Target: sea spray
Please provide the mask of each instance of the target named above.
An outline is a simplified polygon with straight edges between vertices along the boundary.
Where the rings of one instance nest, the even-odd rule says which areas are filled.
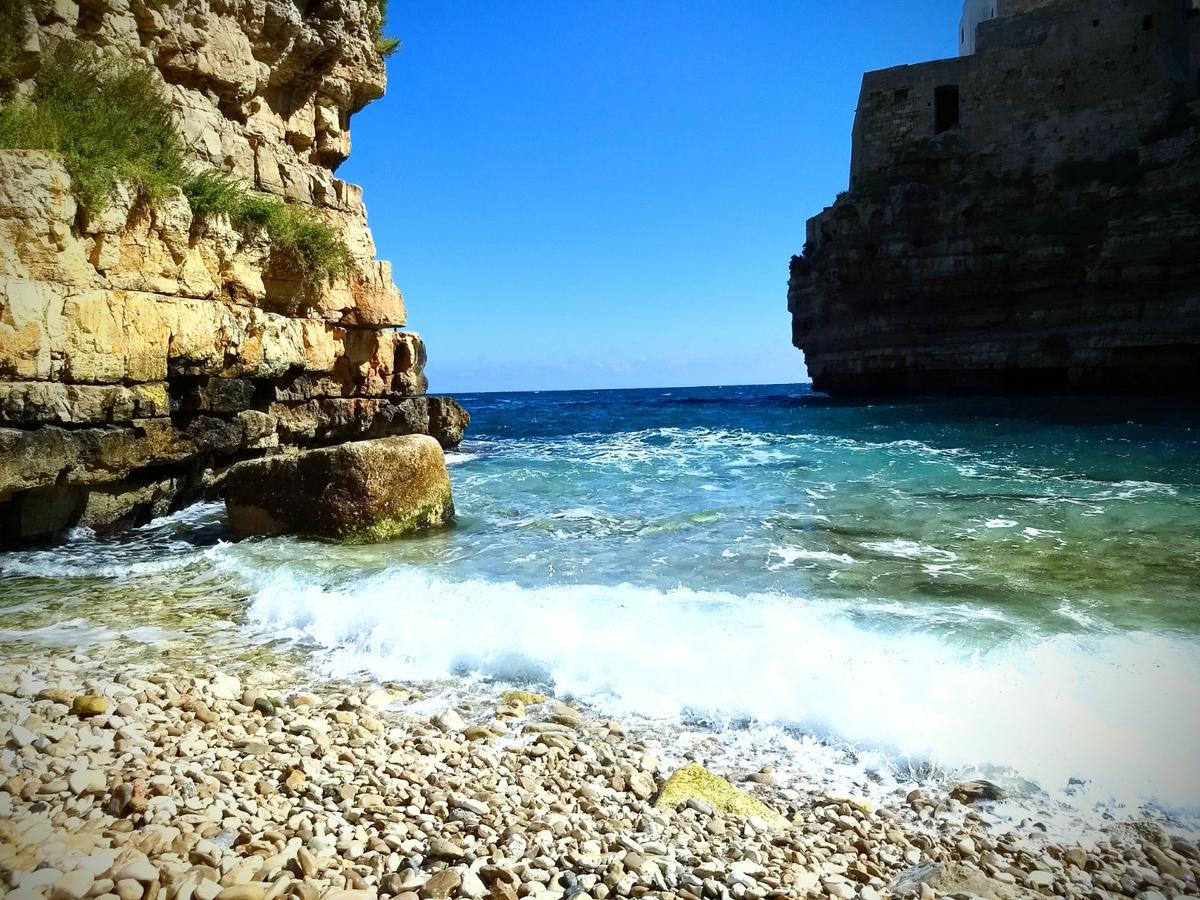
[[[1078,803],[1110,802],[1134,807],[1151,800],[1192,813],[1200,808],[1200,773],[1194,763],[1200,724],[1188,711],[1200,708],[1200,644],[1195,639],[1142,633],[1030,636],[982,650],[954,640],[951,621],[972,616],[970,608],[929,610],[944,626],[939,634],[924,628],[909,610],[881,601],[852,604],[772,594],[738,595],[681,588],[666,591],[623,585],[580,585],[528,588],[509,582],[451,581],[403,566],[341,585],[308,578],[291,568],[241,573],[256,584],[250,614],[259,629],[317,645],[330,675],[368,673],[383,679],[434,681],[464,674],[515,682],[539,682],[618,714],[673,719],[701,716],[784,726],[948,768],[1019,772],[1056,797],[1069,789]]]

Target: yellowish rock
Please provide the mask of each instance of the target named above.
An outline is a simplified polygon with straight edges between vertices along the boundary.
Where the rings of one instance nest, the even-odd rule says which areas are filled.
[[[71,706],[76,696],[74,692],[64,689],[51,687],[42,690],[36,696],[36,700],[45,700],[64,705]]]
[[[412,434],[350,443],[238,463],[225,474],[224,491],[230,528],[240,536],[298,533],[356,543],[377,543],[453,522],[454,512],[450,480],[440,442],[428,435]]]
[[[827,799],[832,802],[841,804],[845,804],[859,811],[865,815],[871,815],[875,808],[873,803],[869,800],[858,795],[838,793],[826,794]]]
[[[80,695],[73,699],[70,712],[81,717],[90,717],[104,714],[108,712],[109,704],[107,699],[98,695]]]
[[[516,719],[525,717],[525,705],[517,701],[511,703],[500,705],[497,709],[496,715],[498,719]]]
[[[720,812],[745,816],[756,816],[774,826],[787,826],[787,821],[783,815],[749,794],[736,788],[726,780],[710,772],[699,764],[689,764],[675,772],[664,785],[654,805],[658,810],[672,810],[692,798],[703,799]]]
[[[545,695],[535,692],[520,690],[510,690],[503,693],[501,697],[501,703],[507,706],[511,706],[519,704],[523,706],[535,705],[549,701],[551,698]]]
[[[229,886],[224,888],[217,896],[217,900],[262,900],[265,896],[265,886],[260,883],[254,882]]]

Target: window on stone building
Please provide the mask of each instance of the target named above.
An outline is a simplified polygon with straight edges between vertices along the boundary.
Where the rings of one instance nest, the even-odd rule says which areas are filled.
[[[1142,22],[1143,31],[1151,31],[1154,26],[1154,19],[1153,15],[1144,15]]]
[[[960,125],[960,94],[958,85],[945,85],[935,88],[935,133],[941,133]]]
[[[894,90],[894,102],[897,104],[903,103],[907,101],[909,96],[909,89],[904,88]]]

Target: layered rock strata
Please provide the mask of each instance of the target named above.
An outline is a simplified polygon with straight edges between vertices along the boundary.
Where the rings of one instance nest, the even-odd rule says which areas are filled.
[[[809,223],[805,255],[792,259],[788,297],[794,344],[803,350],[815,387],[836,394],[1099,392],[1195,395],[1200,389],[1200,50],[1200,16],[1178,3],[1150,0],[1121,4],[1093,0],[1013,5],[1011,13],[978,25],[971,56],[869,73],[864,79],[855,126],[850,190]]]
[[[61,161],[37,151],[0,151],[0,543],[47,537],[79,524],[104,528],[139,522],[218,489],[221,471],[233,462],[291,446],[308,447],[401,434],[434,434],[445,447],[459,442],[469,417],[453,400],[426,396],[425,349],[418,334],[404,331],[405,307],[387,263],[376,260],[360,189],[334,177],[349,151],[348,118],[384,91],[385,68],[375,46],[380,9],[374,0],[160,3],[149,0],[33,3],[26,51],[31,75],[38,57],[57,41],[91,42],[104,55],[148,66],[161,77],[176,123],[196,167],[227,172],[246,186],[308,208],[337,231],[352,257],[349,275],[314,290],[261,232],[236,229],[225,216],[195,218],[181,191],[149,204],[126,190],[91,217],[73,199],[71,180]]]

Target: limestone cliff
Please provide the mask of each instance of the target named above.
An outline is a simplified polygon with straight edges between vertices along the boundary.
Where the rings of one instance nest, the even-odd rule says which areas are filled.
[[[792,260],[788,299],[795,345],[803,350],[816,388],[838,394],[1087,392],[1200,393],[1200,14],[1169,0],[1012,3],[1010,14],[979,24],[970,56],[868,73],[856,116],[850,190],[809,223],[805,254]]]
[[[0,543],[49,536],[77,524],[104,528],[139,522],[211,492],[227,464],[285,447],[326,445],[357,438],[428,432],[450,447],[460,440],[468,417],[452,399],[425,396],[425,349],[418,335],[401,330],[406,312],[387,263],[377,261],[360,190],[333,175],[349,151],[348,118],[384,91],[385,67],[376,47],[380,16],[377,0],[201,0],[186,3],[155,0],[40,0],[31,4],[22,63],[27,76],[55,42],[83,42],[103,55],[142,63],[161,78],[178,131],[196,168],[224,171],[256,190],[306,207],[337,232],[349,252],[348,274],[312,288],[260,230],[236,227],[221,215],[200,221],[179,189],[150,203],[125,189],[91,216],[75,200],[69,173],[54,155],[30,150],[0,150]]]

